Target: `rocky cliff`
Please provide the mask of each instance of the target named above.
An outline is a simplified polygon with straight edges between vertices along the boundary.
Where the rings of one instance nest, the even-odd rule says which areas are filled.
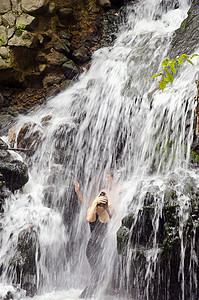
[[[82,72],[88,68],[88,63],[94,50],[114,39],[114,35],[119,19],[118,9],[123,3],[123,1],[117,0],[98,0],[61,0],[57,1],[49,0],[2,0],[0,3],[0,104],[2,116],[1,117],[1,128],[5,127],[4,124],[10,119],[17,114],[17,111],[24,112],[36,105],[44,102],[46,98],[57,93],[68,85]]]

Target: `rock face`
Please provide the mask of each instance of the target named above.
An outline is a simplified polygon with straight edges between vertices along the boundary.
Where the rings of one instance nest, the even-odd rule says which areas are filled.
[[[18,160],[15,160],[7,150],[1,148],[0,153],[0,173],[2,176],[3,180],[1,184],[5,185],[9,190],[13,191],[21,188],[28,180],[28,170],[26,165],[22,162]]]
[[[184,207],[180,207],[180,201],[177,191],[172,186],[165,190],[163,199],[158,197],[155,191],[146,193],[142,209],[140,209],[137,215],[132,212],[122,220],[122,225],[117,233],[118,251],[121,257],[124,273],[124,277],[127,277],[127,287],[133,299],[146,299],[146,294],[150,299],[177,300],[182,299],[183,295],[185,300],[192,299],[198,299],[198,294],[197,283],[199,279],[199,269],[197,262],[199,255],[198,251],[199,231],[199,223],[198,219],[199,215],[198,202],[198,192],[193,179],[187,178],[184,183],[184,195],[190,199]],[[138,200],[134,199],[132,205]]]
[[[9,11],[10,9],[11,11],[11,4],[10,0],[2,0],[0,4],[0,13],[5,13]]]
[[[21,283],[21,288],[25,290],[27,295],[32,296],[36,293],[37,288],[36,283],[37,282],[36,277],[36,256],[38,240],[37,234],[33,227],[31,225],[30,227],[20,233],[18,239],[17,251],[18,255],[13,258],[12,264],[14,264],[16,269],[17,275],[18,283]]]
[[[51,96],[60,91],[65,84],[65,81],[75,79],[84,69],[84,65],[88,63],[91,57],[93,51],[100,47],[105,36],[116,29],[112,24],[114,19],[118,22],[120,14],[115,14],[123,1],[119,1],[73,0],[62,0],[58,1],[48,0],[1,0],[0,7],[0,92],[5,99],[2,111],[8,111],[8,107],[13,107],[19,111],[23,112],[35,105],[45,101],[46,97]],[[49,76],[52,78],[58,78],[61,80],[54,80],[49,82]]]
[[[172,40],[170,50],[170,57],[173,58],[184,53],[189,54],[193,53],[194,50],[198,48],[199,44],[198,36],[199,32],[199,7],[198,2],[199,1],[195,0],[192,5],[188,12],[188,16],[182,23],[180,27],[175,33]]]
[[[5,199],[9,197],[14,191],[19,189],[25,185],[28,181],[29,180],[28,171],[27,165],[20,161],[13,158],[11,154],[6,150],[8,150],[8,146],[1,138],[0,141],[0,213],[3,213],[3,206],[6,200]]]
[[[28,13],[31,14],[39,14],[45,11],[46,8],[47,10],[47,6],[49,2],[49,0],[38,0],[32,1],[26,0],[22,0],[21,3],[22,9],[23,11]]]

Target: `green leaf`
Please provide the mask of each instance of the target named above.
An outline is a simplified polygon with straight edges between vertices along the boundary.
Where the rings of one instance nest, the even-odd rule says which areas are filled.
[[[196,56],[199,56],[198,54],[193,54],[191,57],[191,59]]]
[[[179,58],[181,59],[182,58],[186,59],[187,58],[190,56],[186,54],[182,54]]]
[[[185,57],[186,61],[187,61],[191,64],[194,65],[192,61],[186,58]]]
[[[168,82],[168,79],[165,77],[163,77],[163,81]]]
[[[168,71],[166,71],[166,77],[168,81],[172,83],[173,81],[173,75]]]
[[[175,60],[173,59],[171,59],[168,64],[168,66],[171,66],[175,64]]]
[[[184,61],[184,58],[178,58],[178,62],[180,66]]]
[[[169,59],[166,59],[162,61],[162,66],[166,66],[165,67],[168,65]]]
[[[159,81],[159,85],[158,85],[162,91],[166,88],[166,82],[162,80],[163,81]]]
[[[173,64],[172,66],[170,66],[171,71],[176,74],[176,70]]]

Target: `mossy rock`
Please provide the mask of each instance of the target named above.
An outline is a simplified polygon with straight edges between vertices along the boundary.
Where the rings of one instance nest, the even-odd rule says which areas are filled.
[[[134,215],[135,214],[130,214],[126,216],[122,219],[122,225],[129,229],[130,230],[134,222],[134,218],[135,220]]]
[[[118,254],[124,254],[124,253],[126,250],[126,246],[129,240],[130,232],[125,226],[121,226],[117,232],[117,244]]]
[[[171,42],[170,51],[169,49],[170,57],[173,58],[177,56],[177,55],[181,55],[183,53],[189,54],[193,53],[194,50],[198,48],[198,39],[197,39],[199,32],[199,16],[198,12],[199,12],[198,0],[195,0],[190,8],[188,12],[188,16],[182,23],[179,29],[175,31],[175,33]]]

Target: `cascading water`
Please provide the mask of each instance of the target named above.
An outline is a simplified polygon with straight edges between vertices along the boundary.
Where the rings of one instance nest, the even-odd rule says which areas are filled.
[[[169,3],[169,8],[163,7],[160,0],[146,0],[127,6],[127,20],[120,30],[114,46],[101,49],[94,53],[91,66],[74,85],[47,102],[45,106],[27,116],[20,116],[17,125],[17,131],[27,122],[35,123],[32,130],[39,136],[39,145],[33,155],[28,159],[30,178],[23,191],[17,193],[7,201],[1,234],[0,265],[2,265],[2,288],[17,281],[16,265],[21,261],[18,254],[20,238],[34,244],[34,255],[29,273],[23,280],[23,288],[28,281],[39,291],[33,299],[48,300],[75,299],[90,280],[90,271],[85,254],[89,233],[88,225],[85,220],[86,209],[88,204],[105,185],[104,180],[106,174],[112,167],[115,171],[116,185],[113,192],[108,195],[115,208],[116,214],[110,224],[107,244],[104,250],[107,265],[103,270],[99,269],[104,280],[97,292],[97,299],[107,299],[105,290],[112,277],[112,269],[116,273],[122,293],[123,300],[129,292],[136,299],[152,299],[153,292],[157,294],[151,286],[153,281],[157,279],[154,274],[159,267],[159,282],[161,275],[161,266],[158,261],[159,249],[159,231],[166,190],[172,182],[179,202],[179,231],[181,242],[181,261],[179,267],[179,272],[181,295],[179,299],[185,300],[184,260],[186,248],[183,233],[183,225],[189,217],[190,200],[184,191],[185,178],[198,180],[197,170],[191,170],[189,166],[190,151],[193,135],[193,97],[195,93],[195,87],[193,83],[196,78],[197,68],[190,66],[182,68],[175,80],[163,93],[158,91],[151,98],[147,95],[157,85],[149,78],[158,71],[160,63],[167,55],[170,39],[174,30],[178,28],[185,17],[190,3],[185,0],[179,1],[180,6],[177,10]],[[125,260],[119,259],[124,268],[115,269],[114,265],[116,254],[116,233],[127,210],[131,211],[135,228],[140,217],[139,212],[146,203],[146,195],[151,188],[154,192],[153,203],[155,207],[151,225],[153,233],[150,250],[145,251],[145,263],[136,264],[139,237],[132,236],[129,243],[134,240],[135,248],[129,244]],[[74,180],[78,180],[87,204],[81,206],[74,192]],[[190,263],[197,265],[194,240],[191,247],[192,253]],[[193,268],[190,277],[193,287],[198,289]],[[53,115],[46,125],[40,121],[47,115]],[[175,299],[168,291],[166,296],[153,299]],[[28,299],[21,293],[18,299]],[[131,267],[131,261],[135,261],[133,271]],[[122,185],[123,192],[119,193]]]

